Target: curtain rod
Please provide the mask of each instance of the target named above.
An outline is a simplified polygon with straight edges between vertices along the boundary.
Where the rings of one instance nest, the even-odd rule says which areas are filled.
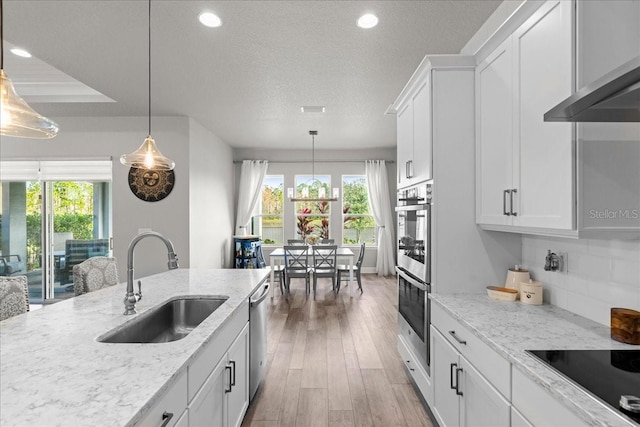
[[[364,160],[315,160],[315,163],[364,163]],[[269,162],[267,163],[280,164],[306,163],[311,163],[311,160],[284,160],[276,161],[266,160]],[[245,160],[253,160],[251,159],[246,159],[242,160],[234,160],[233,163],[236,164],[242,163]],[[385,160],[385,163],[392,164],[396,162],[392,160]]]

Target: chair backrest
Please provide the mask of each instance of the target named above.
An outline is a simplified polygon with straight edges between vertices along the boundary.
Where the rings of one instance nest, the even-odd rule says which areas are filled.
[[[21,259],[20,255],[14,254],[16,255],[0,255],[0,276],[6,276],[15,275],[19,273],[25,273],[25,263]]]
[[[313,261],[313,266],[316,270],[320,269],[328,272],[332,270],[335,271],[336,267],[337,249],[337,245],[317,245],[312,247]]]
[[[304,239],[288,239],[287,242],[288,245],[306,245],[306,243]]]
[[[105,287],[114,285],[118,283],[117,266],[116,258],[112,257],[97,256],[88,259],[73,267],[73,279],[75,296],[101,289]]]
[[[287,245],[282,249],[284,249],[285,259],[285,269],[286,273],[300,271],[304,270],[305,272],[308,267],[307,263],[308,251],[308,247],[300,245]]]
[[[0,321],[29,311],[28,278],[22,274],[18,276],[6,277],[0,277]]]
[[[364,256],[366,243],[362,242],[360,248],[360,252],[357,261],[355,265],[358,268],[360,268],[362,264]]]
[[[335,243],[335,239],[321,239],[320,242],[320,244],[325,245],[334,245]]]

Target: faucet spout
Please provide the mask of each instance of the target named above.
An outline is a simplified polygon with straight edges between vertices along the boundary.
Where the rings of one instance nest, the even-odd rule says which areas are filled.
[[[127,257],[127,287],[124,302],[125,308],[124,315],[128,315],[135,314],[135,303],[139,301],[142,297],[141,286],[141,282],[138,280],[138,293],[134,292],[134,251],[135,247],[139,241],[147,237],[153,236],[164,242],[168,252],[168,269],[170,270],[179,268],[178,259],[171,241],[163,235],[157,232],[152,231],[148,231],[139,234],[133,238],[129,245]]]

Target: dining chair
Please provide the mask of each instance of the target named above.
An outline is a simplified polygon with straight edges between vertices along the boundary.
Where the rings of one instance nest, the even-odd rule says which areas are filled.
[[[335,239],[321,239],[320,242],[320,244],[325,245],[334,245],[335,243]]]
[[[313,287],[314,299],[316,294],[317,280],[320,277],[332,278],[332,289],[336,291],[336,276],[337,254],[337,245],[317,245],[312,247],[313,265],[312,269],[313,279]]]
[[[361,280],[361,268],[365,251],[365,243],[363,242],[360,247],[360,252],[357,260],[353,268],[353,273],[357,281],[359,289],[362,294],[363,290]],[[343,281],[349,281],[349,265],[338,265],[337,272],[337,289],[339,293],[341,279]],[[343,274],[346,276],[344,279],[340,276]]]
[[[304,239],[288,239],[287,242],[288,245],[305,245],[306,243]]]
[[[104,288],[118,283],[117,265],[116,258],[112,257],[97,256],[89,258],[79,264],[73,266],[73,279],[75,295],[77,296]]]
[[[287,293],[290,293],[290,283],[293,278],[305,278],[305,289],[308,295],[310,288],[310,276],[311,270],[308,265],[308,247],[301,245],[287,245],[283,247],[285,258],[285,267],[284,271],[285,277],[285,286]]]
[[[27,276],[21,275],[9,277],[4,276],[0,277],[0,321],[29,311],[29,305],[28,282]]]

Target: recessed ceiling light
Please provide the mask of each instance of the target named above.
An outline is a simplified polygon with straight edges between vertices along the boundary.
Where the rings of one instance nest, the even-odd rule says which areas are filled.
[[[13,54],[21,57],[28,58],[32,57],[32,55],[27,51],[23,49],[16,48],[12,48],[11,51]]]
[[[360,28],[367,29],[375,27],[378,23],[378,19],[376,15],[369,13],[363,15],[358,19],[357,24]]]
[[[204,12],[199,15],[199,19],[202,24],[208,27],[219,27],[223,24],[221,20],[218,16],[213,13],[209,12]]]
[[[325,107],[323,106],[301,106],[301,112],[304,113],[324,113],[325,111]]]

